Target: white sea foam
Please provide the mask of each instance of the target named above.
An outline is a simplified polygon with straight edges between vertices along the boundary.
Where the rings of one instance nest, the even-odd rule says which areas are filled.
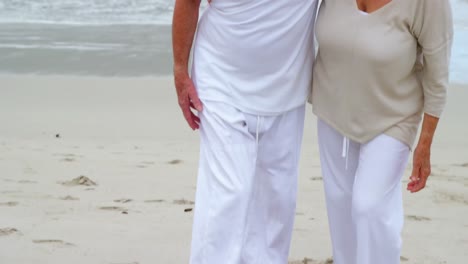
[[[167,25],[171,24],[175,0],[33,0],[0,0],[0,23],[30,23],[76,25],[102,25],[125,24],[165,24]],[[206,6],[205,2],[202,6]]]
[[[34,49],[57,50],[64,50],[85,51],[107,51],[124,47],[124,45],[112,44],[106,44],[84,43],[63,43],[57,42],[50,44],[30,44],[16,43],[0,44],[0,48],[13,49]]]

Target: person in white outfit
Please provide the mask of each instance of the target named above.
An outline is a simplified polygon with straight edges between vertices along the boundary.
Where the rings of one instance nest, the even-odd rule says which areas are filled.
[[[173,24],[174,79],[180,107],[189,126],[193,129],[200,129],[200,155],[190,260],[192,264],[283,264],[287,262],[295,211],[299,153],[302,138],[305,106],[312,82],[312,67],[314,60],[313,32],[317,5],[317,0],[274,1],[268,0],[212,0],[198,22],[200,0],[176,0]],[[192,42],[193,46],[192,72],[189,76],[188,63]]]
[[[448,71],[453,32],[453,26],[449,0],[415,0],[411,1],[383,0],[322,0],[316,26],[319,47],[314,70],[311,100],[314,112],[318,117],[318,133],[320,154],[333,251],[334,264],[400,264],[401,234],[403,223],[402,189],[401,180],[423,115],[422,129],[413,156],[413,169],[407,189],[412,192],[417,192],[425,187],[430,171],[430,148],[438,121],[444,107],[448,82]]]

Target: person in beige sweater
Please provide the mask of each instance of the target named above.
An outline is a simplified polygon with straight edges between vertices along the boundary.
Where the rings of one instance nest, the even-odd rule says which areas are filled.
[[[401,180],[423,115],[422,129],[413,156],[413,169],[407,188],[410,192],[418,192],[424,188],[431,171],[430,158],[431,145],[438,121],[444,107],[448,84],[448,72],[453,32],[453,24],[449,0],[322,0],[316,24],[316,34],[319,45],[313,77],[313,87],[310,99],[314,112],[318,117],[318,132],[320,153],[333,251],[334,264],[397,264],[400,260],[403,213]]]

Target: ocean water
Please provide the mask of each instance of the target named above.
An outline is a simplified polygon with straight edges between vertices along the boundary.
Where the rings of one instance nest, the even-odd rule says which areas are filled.
[[[124,76],[147,75],[164,75],[171,74],[172,68],[171,41],[171,23],[175,0],[0,0],[0,72],[7,73],[68,74],[113,75]],[[454,15],[455,35],[451,69],[451,81],[459,83],[468,83],[468,0],[451,0]],[[206,6],[206,0],[203,0],[202,9]]]
[[[167,0],[0,0],[0,23],[37,23],[58,24],[81,25],[99,25],[132,24],[166,24],[170,23],[174,4],[174,0],[169,1]]]
[[[171,37],[170,30],[174,1],[170,0],[0,0],[0,73],[17,73],[87,75],[122,76],[163,75],[171,74],[172,70]]]
[[[454,18],[454,28],[455,32],[452,52],[451,69],[451,80],[452,82],[468,84],[468,0],[452,0],[452,7]]]

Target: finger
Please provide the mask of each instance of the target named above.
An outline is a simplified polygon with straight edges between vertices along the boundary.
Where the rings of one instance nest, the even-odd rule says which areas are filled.
[[[409,182],[407,186],[407,190],[411,192],[414,192],[416,189],[417,184],[418,186],[419,181],[411,181],[413,182]]]
[[[201,100],[199,98],[196,90],[193,85],[188,89],[188,93],[190,101],[195,109],[199,112],[201,112],[203,107],[202,104]]]
[[[196,109],[196,108],[192,101],[190,101],[190,108],[197,110]]]
[[[419,181],[420,178],[419,175],[414,175],[410,177],[410,181],[417,182],[415,181]]]
[[[201,112],[199,111],[198,111],[193,103],[194,102],[190,102],[190,108],[196,110],[197,112]]]
[[[192,117],[196,124],[197,123],[199,126],[200,122],[200,118],[198,116],[193,113],[192,114],[193,116]]]
[[[426,184],[426,179],[422,179],[418,181],[413,187],[411,191],[414,192],[412,193],[418,192],[423,189],[425,188]]]
[[[410,178],[410,182],[408,183],[408,187],[407,189],[411,192],[415,192],[417,188],[418,184],[419,184],[421,179],[420,179],[419,175],[412,175]]]
[[[194,124],[195,124],[194,129],[198,129],[199,127],[200,121],[199,117],[192,112],[191,115],[191,119]]]
[[[412,172],[410,177],[410,181],[417,181],[420,177],[420,171],[421,167],[420,165],[416,163],[417,164],[413,164],[413,167]]]
[[[416,181],[411,185],[409,190],[413,193],[418,192],[426,187],[427,177],[423,177],[425,176],[422,177]]]
[[[184,111],[184,116],[189,126],[192,130],[194,130],[198,128],[196,123],[193,120],[190,113],[186,114]]]
[[[412,172],[409,180],[410,180],[407,186],[407,190],[413,192],[415,187],[419,181],[420,179],[420,165],[414,162]]]
[[[198,126],[193,119],[193,114],[191,110],[190,111],[189,103],[187,102],[181,104],[181,109],[183,113],[184,117],[186,120],[189,126],[194,130],[198,128]]]
[[[430,174],[430,167],[424,166],[426,167],[421,168],[420,173],[421,177],[420,179],[414,187],[414,192],[417,192],[425,188],[427,183],[427,180]]]
[[[189,107],[188,111],[190,116],[190,123],[192,124],[191,127],[194,130],[199,129],[200,123],[200,119]]]
[[[414,185],[415,186],[417,182],[415,181],[410,181],[407,185],[407,190],[411,190],[410,191],[414,189]]]

